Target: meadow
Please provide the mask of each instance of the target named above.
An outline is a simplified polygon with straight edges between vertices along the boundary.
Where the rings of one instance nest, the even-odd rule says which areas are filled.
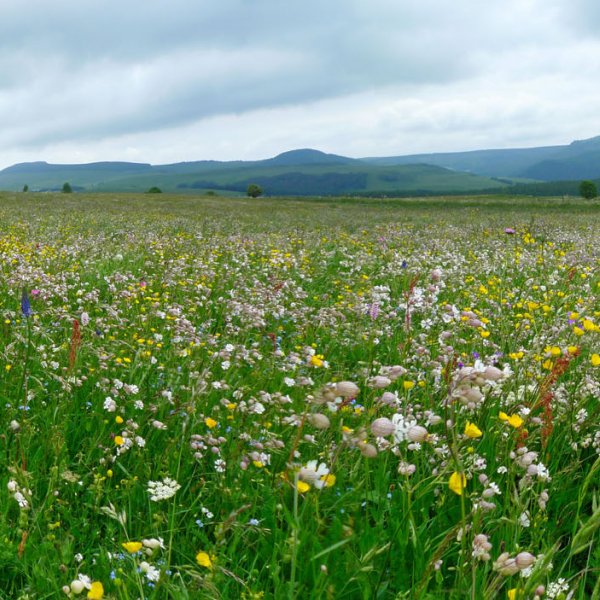
[[[225,599],[600,599],[600,202],[576,199],[446,198],[388,200],[199,198],[170,196],[0,193],[0,515],[0,598]]]

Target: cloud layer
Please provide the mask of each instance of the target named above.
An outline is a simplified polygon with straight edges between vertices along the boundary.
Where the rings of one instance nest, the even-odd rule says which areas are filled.
[[[424,0],[335,0],[288,3],[277,0],[141,0],[91,2],[66,0],[5,0],[0,11],[0,168],[19,161],[82,162],[111,159],[162,162],[202,159],[263,158],[287,149],[306,146],[356,156],[549,144],[600,134],[597,100],[600,95],[600,6],[594,0],[511,0],[503,2]]]

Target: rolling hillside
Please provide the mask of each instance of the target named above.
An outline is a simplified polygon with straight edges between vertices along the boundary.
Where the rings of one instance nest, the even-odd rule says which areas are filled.
[[[0,172],[0,189],[19,191],[26,185],[32,190],[44,191],[61,189],[64,182],[69,182],[74,190],[144,192],[154,185],[166,192],[197,192],[210,190],[243,194],[250,183],[257,183],[269,195],[333,195],[353,193],[392,193],[401,191],[428,192],[468,192],[500,185],[508,185],[486,177],[454,171],[434,165],[405,165],[385,166],[373,165],[360,160],[305,149],[283,153],[273,158],[260,161],[237,161],[231,162],[203,161],[154,166],[134,163],[95,163],[83,165],[50,165],[46,163],[28,163],[16,165]]]
[[[575,141],[568,145],[516,149],[484,150],[465,152],[424,154],[362,159],[370,164],[383,166],[413,164],[417,162],[430,164],[491,177],[521,178],[548,181],[591,179],[600,177],[600,136],[586,140]]]
[[[327,195],[356,194],[375,195],[489,192],[498,191],[538,194],[540,190],[575,189],[575,181],[600,178],[600,136],[566,145],[521,149],[487,150],[356,159],[308,149],[292,150],[264,160],[223,162],[208,160],[159,165],[124,162],[104,162],[85,164],[49,164],[45,162],[20,163],[0,171],[0,189],[20,191],[26,184],[31,191],[59,191],[65,182],[69,182],[74,191],[143,192],[156,185],[165,192],[198,193],[210,190],[232,194],[244,193],[251,182],[260,185],[267,195]],[[567,187],[548,182],[572,181]]]

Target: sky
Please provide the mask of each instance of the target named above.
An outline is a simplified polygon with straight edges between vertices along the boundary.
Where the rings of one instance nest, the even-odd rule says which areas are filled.
[[[83,163],[110,159],[158,164],[196,160],[248,160],[265,158],[299,147],[356,157],[553,145],[600,135],[600,2],[592,0],[305,0],[0,0],[0,169],[19,162]]]

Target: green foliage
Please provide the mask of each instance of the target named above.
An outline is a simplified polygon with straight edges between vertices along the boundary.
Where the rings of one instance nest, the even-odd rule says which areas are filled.
[[[247,186],[246,192],[247,196],[254,198],[256,198],[263,194],[262,188],[259,185],[252,183]]]
[[[598,193],[596,184],[593,181],[585,180],[580,183],[579,188],[579,192],[581,197],[588,199],[592,199],[597,197]]]
[[[62,193],[72,193],[72,187],[69,182],[65,182],[62,187]]]
[[[146,193],[151,194],[161,194],[162,192],[162,191],[159,187],[155,186],[153,186],[149,188]]]
[[[29,187],[26,183],[23,187],[22,191],[25,193],[29,191]]]

